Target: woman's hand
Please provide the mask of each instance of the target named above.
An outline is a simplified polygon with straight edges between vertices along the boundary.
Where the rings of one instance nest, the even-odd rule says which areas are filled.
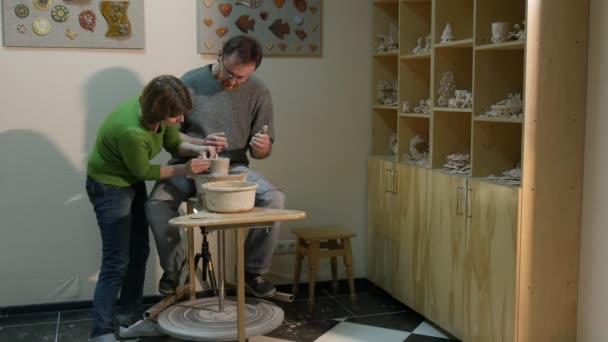
[[[200,173],[210,168],[211,163],[209,159],[203,158],[202,156],[198,156],[200,157],[193,158],[188,161],[185,166],[186,166],[186,175],[190,176],[193,175]]]

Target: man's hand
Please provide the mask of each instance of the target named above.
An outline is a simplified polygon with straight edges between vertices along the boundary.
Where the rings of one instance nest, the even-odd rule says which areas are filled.
[[[255,134],[252,138],[249,144],[250,145],[251,153],[254,158],[261,159],[266,157],[269,155],[271,148],[271,142],[270,137],[267,133],[268,126],[264,125],[261,131]]]
[[[217,157],[217,153],[215,147],[211,146],[198,146],[197,149],[198,155],[204,159],[210,159],[215,158]]]
[[[210,134],[206,137],[203,140],[203,145],[207,146],[211,146],[214,147],[216,152],[219,153],[227,149],[229,145],[226,138],[226,134],[224,132],[220,132],[218,133],[214,133]]]

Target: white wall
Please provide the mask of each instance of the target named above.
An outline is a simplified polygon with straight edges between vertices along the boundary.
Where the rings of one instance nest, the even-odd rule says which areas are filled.
[[[583,201],[582,239],[581,246],[577,342],[591,342],[604,341],[608,332],[606,321],[608,314],[608,212],[606,208],[608,201],[608,136],[606,132],[608,128],[608,70],[606,62],[608,58],[608,23],[604,18],[608,10],[608,3],[604,0],[591,0],[590,5],[589,57],[585,155]]]
[[[143,84],[156,75],[166,73],[179,76],[188,70],[214,61],[213,57],[197,55],[196,50],[195,1],[145,1],[146,47],[144,51],[77,49],[0,48],[0,226],[0,307],[7,306],[91,299],[100,257],[100,239],[93,212],[84,192],[85,162],[99,124],[112,108],[126,98],[140,91]],[[330,0],[323,3],[323,58],[266,58],[257,73],[268,83],[275,105],[277,141],[270,158],[253,165],[286,190],[289,208],[306,210],[308,219],[298,224],[340,223],[359,234],[354,243],[356,276],[364,276],[364,234],[366,206],[366,157],[369,151],[369,122],[371,65],[370,2],[366,0]],[[275,257],[272,277],[280,282],[290,282],[293,256]],[[157,281],[161,274],[157,261],[155,249],[153,245],[146,285],[146,294],[155,294]],[[285,224],[281,239],[292,239],[289,229],[297,224]],[[327,262],[321,279],[328,279]]]

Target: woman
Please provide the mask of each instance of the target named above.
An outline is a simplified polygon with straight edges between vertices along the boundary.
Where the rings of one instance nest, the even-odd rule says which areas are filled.
[[[158,180],[174,176],[193,175],[208,169],[210,165],[208,157],[214,157],[216,153],[214,147],[200,146],[182,141],[177,126],[192,109],[192,102],[188,91],[178,79],[172,76],[164,75],[155,78],[144,87],[141,96],[132,98],[119,105],[105,120],[99,129],[95,145],[88,160],[86,186],[88,197],[94,208],[102,239],[102,257],[101,268],[94,295],[92,341],[115,341],[113,318],[116,298],[120,290],[117,310],[119,314],[133,314],[142,303],[146,261],[149,254],[148,225],[143,207],[147,199],[146,180]],[[149,163],[163,148],[175,156],[201,156],[192,159],[186,164],[166,166]]]

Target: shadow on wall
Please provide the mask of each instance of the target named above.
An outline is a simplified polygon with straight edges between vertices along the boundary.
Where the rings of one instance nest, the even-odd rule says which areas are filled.
[[[83,149],[87,156],[94,144],[98,129],[104,119],[114,108],[127,99],[140,93],[144,85],[133,71],[120,67],[114,67],[101,70],[91,76],[85,86],[82,96],[85,98],[87,111],[85,125],[85,135]]]
[[[82,175],[52,141],[39,133],[29,130],[11,130],[0,133],[0,153],[8,162],[3,163],[0,181],[0,208],[2,215],[2,240],[0,250],[0,268],[3,274],[0,283],[0,303],[5,306],[30,304],[78,299],[83,275],[80,271],[94,269],[91,260],[98,259],[99,251],[90,247],[98,245],[98,234],[92,216],[83,214],[91,211],[84,190],[84,180]]]

